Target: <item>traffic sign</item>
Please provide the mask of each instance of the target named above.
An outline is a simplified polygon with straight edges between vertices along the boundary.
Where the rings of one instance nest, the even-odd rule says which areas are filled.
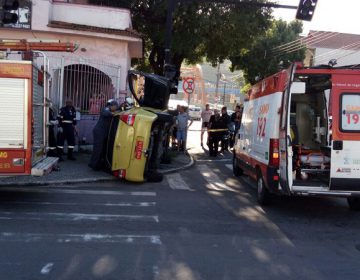
[[[183,88],[184,92],[186,92],[188,94],[192,94],[194,92],[195,86],[195,82],[194,78],[190,77],[186,78],[185,78],[183,82]]]

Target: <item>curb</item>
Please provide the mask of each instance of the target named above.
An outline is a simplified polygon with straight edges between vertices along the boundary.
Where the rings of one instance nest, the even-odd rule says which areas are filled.
[[[192,155],[188,154],[186,155],[188,155],[190,159],[190,163],[189,163],[185,165],[180,167],[172,168],[166,170],[160,171],[158,172],[164,175],[176,172],[177,171],[187,169],[194,165],[195,161]]]
[[[60,185],[75,184],[87,183],[104,182],[116,181],[118,179],[112,176],[108,176],[106,177],[95,178],[79,179],[73,179],[55,180],[51,181],[35,182],[15,182],[1,183],[0,181],[0,189],[1,191],[1,187],[17,186],[46,186],[54,184]],[[194,165],[195,162],[193,157],[189,153],[188,155],[191,161],[187,164],[179,167],[167,169],[158,172],[164,175],[176,172],[180,170],[188,169],[189,168]]]
[[[78,179],[72,179],[58,180],[39,182],[30,182],[26,183],[22,182],[18,182],[0,183],[0,189],[1,191],[1,187],[18,186],[46,186],[54,184],[62,185],[73,184],[89,183],[100,182],[114,181],[117,179],[114,177],[101,177],[103,178],[98,178]]]

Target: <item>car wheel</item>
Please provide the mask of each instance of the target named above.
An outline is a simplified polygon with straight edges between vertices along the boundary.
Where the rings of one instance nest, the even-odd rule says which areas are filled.
[[[359,211],[360,211],[360,197],[348,197],[347,199],[348,205],[350,210]]]
[[[243,171],[239,166],[238,161],[235,155],[233,155],[233,162],[232,160],[233,166],[233,174],[238,177],[238,176],[242,176],[243,175]]]
[[[259,170],[257,178],[257,198],[258,202],[261,206],[268,205],[271,203],[271,195],[269,191],[266,187],[261,173]]]

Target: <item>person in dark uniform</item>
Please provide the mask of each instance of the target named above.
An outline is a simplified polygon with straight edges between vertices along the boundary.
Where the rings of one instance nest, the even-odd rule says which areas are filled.
[[[227,112],[227,107],[223,106],[221,110],[221,118],[222,124],[221,128],[225,130],[228,129],[231,121],[230,117]],[[222,132],[221,145],[221,152],[228,151],[229,141],[229,131],[224,131]]]
[[[48,138],[49,150],[47,154],[47,156],[52,157],[58,157],[58,155],[56,151],[57,141],[56,143],[55,130],[55,125],[59,124],[58,123],[56,116],[51,103],[50,102],[49,111],[49,117],[48,134]]]
[[[219,111],[216,108],[214,111],[214,115],[211,116],[209,121],[208,128],[209,129],[208,136],[208,140],[209,150],[210,156],[216,157],[218,153],[218,150],[219,142],[221,139],[223,133],[220,131],[211,131],[214,130],[221,129],[223,125],[223,122],[220,115]]]
[[[105,168],[104,162],[106,153],[105,149],[106,147],[108,136],[113,115],[116,110],[118,110],[118,103],[114,100],[110,99],[107,103],[106,107],[101,111],[99,119],[93,130],[93,138],[94,140],[93,151],[89,166],[90,167],[95,170],[100,170]]]
[[[66,106],[61,108],[58,115],[59,126],[58,143],[57,147],[58,149],[58,154],[61,161],[63,155],[65,139],[67,141],[68,149],[67,159],[72,160],[77,160],[73,155],[73,151],[75,144],[75,134],[77,121],[76,120],[76,111],[71,100],[66,100]]]

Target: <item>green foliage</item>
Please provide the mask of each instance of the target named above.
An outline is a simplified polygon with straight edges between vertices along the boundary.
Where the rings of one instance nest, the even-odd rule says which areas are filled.
[[[291,62],[302,61],[305,56],[305,51],[304,47],[293,52],[289,52],[290,48],[281,50],[275,48],[284,44],[298,39],[302,31],[302,23],[298,21],[294,21],[288,24],[281,20],[277,21],[273,21],[272,27],[262,36],[253,41],[253,43],[249,50],[240,50],[238,54],[230,58],[232,65],[232,69],[235,70],[239,69],[244,71],[244,76],[247,82],[253,84],[256,82],[257,77],[262,78],[277,72],[279,69],[279,64],[284,68],[289,66]]]
[[[216,1],[193,1],[189,0],[182,3],[177,2],[173,19],[173,37],[171,49],[172,57],[172,61],[179,70],[183,61],[193,64],[201,61],[204,57],[213,64],[221,62],[227,58],[235,56],[243,49],[247,49],[252,46],[255,39],[260,35],[265,33],[271,23],[271,9],[259,7],[247,4],[232,4],[216,3]],[[145,60],[142,61],[150,64],[154,72],[158,74],[163,74],[165,32],[166,28],[167,0],[136,0],[132,1],[120,0],[90,0],[97,4],[102,3],[105,5],[112,5],[120,7],[130,8],[132,15],[133,27],[143,35],[145,50]],[[257,3],[263,0],[249,0]]]

